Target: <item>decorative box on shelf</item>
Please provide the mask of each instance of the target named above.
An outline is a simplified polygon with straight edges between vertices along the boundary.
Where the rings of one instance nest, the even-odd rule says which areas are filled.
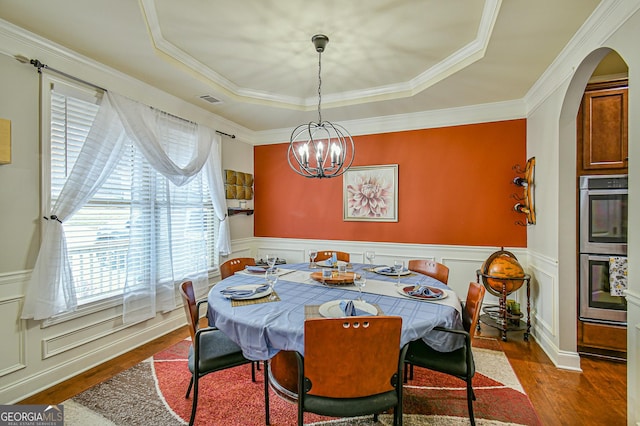
[[[228,216],[234,216],[232,215],[242,214],[251,215],[255,212],[254,211],[253,209],[245,208],[237,208],[235,207],[231,208],[232,207],[228,208]]]

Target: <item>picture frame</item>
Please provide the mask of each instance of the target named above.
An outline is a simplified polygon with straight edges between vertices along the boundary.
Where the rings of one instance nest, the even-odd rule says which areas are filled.
[[[398,164],[378,165],[352,167],[343,174],[343,221],[398,222]]]

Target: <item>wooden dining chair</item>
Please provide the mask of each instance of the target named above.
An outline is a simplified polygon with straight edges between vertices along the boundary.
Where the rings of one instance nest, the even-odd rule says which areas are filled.
[[[432,260],[418,259],[420,260],[409,260],[408,265],[409,270],[423,274],[434,278],[440,281],[445,284],[448,284],[449,268],[443,264],[437,262]]]
[[[235,274],[235,272],[243,270],[247,266],[255,266],[256,264],[255,259],[250,257],[242,257],[228,260],[221,265],[220,266],[220,273],[221,279],[224,279]],[[256,370],[260,370],[260,362],[254,361],[251,368],[252,381],[256,382]]]
[[[408,265],[408,269],[434,278],[443,283],[448,285],[449,268],[443,264],[437,262],[433,260],[419,259],[409,260]],[[406,383],[408,375],[412,380],[414,373],[413,364],[405,366],[404,377]]]
[[[394,408],[394,425],[402,425],[402,382],[401,373],[406,347],[400,349],[400,337],[403,318],[394,316],[360,316],[344,318],[315,318],[304,321],[304,356],[296,352],[298,364],[298,425],[303,425],[304,411],[323,415],[339,417],[349,417],[373,414],[376,422],[378,414],[390,408]]]
[[[462,316],[464,330],[453,329],[435,326],[434,330],[458,334],[464,336],[464,345],[459,349],[452,352],[440,352],[430,347],[421,339],[410,342],[405,360],[409,364],[429,369],[454,376],[466,382],[468,409],[471,424],[475,425],[473,409],[473,402],[476,398],[472,386],[472,379],[475,373],[475,367],[472,350],[472,341],[479,318],[480,310],[485,293],[485,288],[481,283],[470,282]]]
[[[255,258],[245,257],[240,258],[236,258],[228,260],[221,265],[220,266],[220,274],[222,280],[234,274],[235,272],[243,270],[247,266],[256,266]]]
[[[188,357],[188,367],[192,375],[185,397],[188,399],[193,387],[193,399],[189,425],[193,425],[195,419],[198,400],[198,391],[199,379],[207,374],[253,362],[243,356],[241,348],[215,327],[200,328],[199,324],[200,318],[200,305],[207,302],[207,299],[196,302],[192,281],[186,281],[181,284],[180,289],[192,342]],[[266,424],[269,425],[267,368],[265,362],[265,408]]]
[[[340,261],[349,262],[350,260],[350,254],[346,252],[331,250],[325,250],[321,251],[318,251],[316,256],[315,261],[322,261],[331,258],[333,253],[335,252],[337,256],[337,260]]]

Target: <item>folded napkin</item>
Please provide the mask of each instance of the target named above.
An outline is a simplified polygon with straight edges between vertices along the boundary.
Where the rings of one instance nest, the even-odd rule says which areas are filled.
[[[357,308],[352,300],[347,301],[340,301],[340,307],[345,315],[346,316],[368,316],[372,315],[368,312]]]
[[[246,266],[245,269],[249,272],[253,272],[257,273],[264,272],[268,269],[267,268],[260,266]]]
[[[225,296],[240,297],[248,297],[258,293],[261,293],[266,291],[270,288],[268,284],[264,284],[254,287],[256,288],[247,288],[244,286],[246,288],[229,287],[225,289],[221,290],[221,294]]]
[[[398,273],[396,269],[393,267],[383,267],[376,269],[376,272],[388,274],[396,274]],[[405,271],[404,267],[401,272],[403,272]]]
[[[421,286],[415,289],[407,292],[408,295],[416,296],[431,297],[437,297],[441,294],[433,291],[428,287],[426,286]]]

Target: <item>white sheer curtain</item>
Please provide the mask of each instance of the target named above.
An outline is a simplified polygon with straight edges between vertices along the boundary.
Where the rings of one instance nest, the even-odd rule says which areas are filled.
[[[103,99],[96,119],[79,157],[46,224],[43,242],[26,294],[22,318],[44,319],[76,308],[76,298],[62,223],[90,199],[120,160],[125,132],[155,170],[178,187],[187,185],[206,163],[207,177],[215,211],[221,220],[219,248],[224,255],[230,251],[228,224],[225,218],[226,208],[219,152],[220,139],[211,129],[181,120],[108,91]],[[136,262],[145,271],[134,276],[127,275],[123,303],[123,322],[135,323],[155,316],[157,311],[167,311],[175,308],[175,279],[193,279],[196,288],[201,290],[207,286],[207,265],[197,259],[189,275],[176,277],[171,265],[173,256],[172,243],[171,216],[181,212],[171,211],[171,198],[180,195],[167,184],[161,198],[166,204],[163,213],[157,213],[155,207],[157,194],[149,194],[144,191],[157,191],[156,186],[145,189],[142,180],[134,182],[131,213],[129,262]],[[182,167],[168,153],[176,149],[174,136],[180,134],[181,147],[177,150],[181,160],[188,159]],[[161,254],[165,254],[171,266],[167,267],[167,259],[157,259]]]
[[[231,253],[231,243],[229,223],[227,219],[227,209],[224,184],[220,177],[223,175],[220,152],[221,136],[213,132],[213,144],[210,152],[209,159],[206,164],[206,175],[211,198],[215,212],[220,222],[219,236],[216,242],[217,246],[216,248],[221,255],[227,255]],[[211,129],[201,128],[209,131]]]
[[[68,219],[94,195],[117,165],[121,157],[126,135],[115,110],[111,106],[107,97],[103,97],[101,106],[76,162],[47,221],[44,222],[43,239],[30,281],[27,286],[21,318],[45,319],[58,314],[75,310],[77,304],[71,269],[67,253],[66,240],[62,223]]]

